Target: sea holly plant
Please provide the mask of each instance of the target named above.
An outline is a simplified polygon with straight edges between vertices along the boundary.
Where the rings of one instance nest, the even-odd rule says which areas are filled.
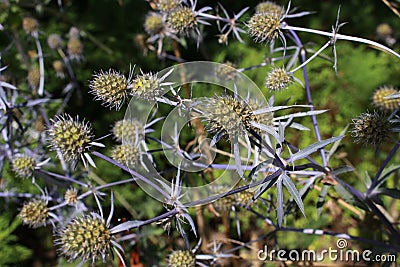
[[[8,57],[1,58],[0,79],[0,132],[1,208],[13,210],[25,228],[51,227],[61,267],[63,259],[79,266],[105,264],[116,266],[226,266],[263,265],[256,253],[244,258],[244,252],[255,251],[267,245],[285,249],[288,244],[280,238],[291,233],[348,239],[389,256],[400,252],[398,218],[399,192],[397,185],[399,166],[395,161],[400,145],[398,138],[400,98],[398,87],[388,83],[379,86],[370,96],[372,108],[340,121],[341,134],[324,133],[330,126],[325,122],[333,117],[331,108],[344,108],[330,95],[331,105],[326,106],[313,99],[312,80],[317,79],[310,69],[320,58],[330,63],[332,75],[343,75],[338,60],[347,60],[337,45],[340,41],[351,41],[385,56],[394,66],[400,59],[395,47],[388,47],[373,40],[342,34],[345,29],[339,13],[347,6],[337,7],[331,32],[296,25],[296,19],[314,15],[294,7],[290,1],[283,4],[267,1],[233,11],[223,2],[203,7],[200,0],[148,0],[149,10],[143,17],[143,33],[135,37],[136,44],[148,58],[162,63],[165,68],[149,70],[137,62],[123,62],[129,72],[107,66],[87,72],[87,64],[93,65],[90,49],[86,50],[84,43],[95,45],[105,53],[113,54],[113,49],[106,46],[82,26],[70,25],[50,34],[50,26],[26,12],[18,2],[4,3],[8,11],[0,17],[0,30],[6,33],[9,44],[0,53],[14,53],[22,68],[18,70]],[[205,52],[211,35],[222,50],[245,48],[257,47],[257,54],[252,63],[242,67],[239,57],[220,63],[207,60],[193,61],[185,50]],[[347,231],[345,227],[332,230],[323,226],[331,209],[354,212],[359,224],[373,222],[381,237]],[[347,159],[346,166],[337,166],[347,146],[353,146],[351,139],[357,144],[370,148],[380,166],[361,174]],[[99,110],[110,123],[105,123],[74,107],[80,101]],[[259,85],[247,76],[251,70],[265,70],[263,81]],[[307,35],[318,35],[328,39],[315,50]],[[16,14],[24,14],[17,30],[13,19]],[[36,4],[37,15],[51,3]],[[307,223],[316,217],[322,221],[311,228]],[[302,92],[301,98],[282,98],[282,94],[295,95]],[[55,14],[65,14],[61,0]],[[351,179],[355,174],[362,182],[356,183]],[[104,207],[109,207],[109,217],[103,214]],[[282,258],[270,259],[279,263],[286,264]],[[82,73],[87,73],[87,80],[81,80]],[[14,78],[24,72],[26,77]]]

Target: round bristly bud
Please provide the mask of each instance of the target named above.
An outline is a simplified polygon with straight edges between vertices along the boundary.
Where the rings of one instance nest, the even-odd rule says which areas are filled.
[[[178,251],[174,251],[169,255],[168,264],[169,267],[195,267],[196,261],[195,255],[190,251],[188,250],[176,250]]]
[[[187,7],[181,6],[180,6],[169,13],[167,18],[168,26],[173,30],[178,33],[186,33],[196,28],[197,25],[196,16],[195,12],[191,9]]]
[[[59,234],[59,238],[55,241],[60,247],[60,252],[70,261],[78,259],[84,262],[91,260],[93,262],[99,259],[105,260],[110,255],[112,246],[112,236],[110,231],[104,220],[101,216],[95,213],[90,213],[92,214],[81,217],[75,219],[63,228]]]
[[[67,43],[67,48],[69,57],[73,59],[77,59],[77,60],[81,59],[83,51],[83,45],[79,38],[70,38]]]
[[[158,34],[162,32],[164,28],[164,21],[163,16],[154,12],[150,12],[146,17],[145,19],[144,26],[145,31],[150,35],[154,35]]]
[[[26,155],[16,155],[12,160],[12,169],[17,175],[18,176],[22,178],[28,178],[33,176],[34,171],[37,164],[36,160],[34,157]]]
[[[23,223],[24,224],[29,226],[33,228],[37,228],[46,225],[46,222],[49,216],[49,212],[47,207],[47,203],[43,200],[39,199],[36,199],[24,204],[18,216],[20,217]]]
[[[111,155],[112,159],[125,165],[130,167],[131,166],[135,165],[140,159],[140,152],[135,144],[123,144],[115,146],[112,150]]]
[[[281,14],[275,13],[255,13],[250,19],[247,24],[248,30],[249,35],[253,38],[255,42],[264,42],[268,43],[278,38],[281,32],[281,21],[282,17]]]
[[[48,129],[47,132],[50,145],[53,150],[60,151],[64,158],[68,162],[75,162],[82,158],[83,154],[89,151],[94,137],[92,133],[91,125],[87,122],[83,121],[81,122],[77,116],[75,120],[69,115],[59,115],[50,121],[53,122]]]
[[[217,68],[216,73],[217,77],[218,77],[227,81],[232,80],[233,80],[238,73],[236,64],[233,63],[229,61],[228,61],[221,65]]]
[[[52,49],[57,49],[61,47],[62,45],[62,40],[59,34],[53,34],[55,33],[51,34],[50,34],[47,39],[48,46]]]
[[[393,86],[382,86],[375,91],[373,95],[373,105],[382,110],[388,111],[392,111],[396,109],[400,108],[400,98],[384,98],[391,95],[399,93],[399,90]]]
[[[89,83],[90,92],[95,96],[94,100],[101,100],[105,106],[119,110],[126,99],[128,88],[130,85],[130,79],[127,78],[122,74],[117,71],[111,69],[106,72],[102,71],[93,75],[93,79]]]
[[[355,139],[355,143],[360,143],[366,145],[378,145],[382,143],[389,135],[392,129],[392,125],[390,121],[384,115],[375,111],[372,113],[368,113],[370,112],[363,113],[352,121],[353,126],[352,135]]]
[[[246,130],[250,130],[259,131],[255,128],[250,124],[253,121],[267,125],[272,125],[272,120],[273,118],[272,113],[265,113],[257,115],[253,115],[253,111],[261,108],[261,104],[255,101],[251,100],[247,102],[234,98],[228,95],[226,96],[217,96],[205,99],[205,103],[200,107],[203,112],[205,119],[209,124],[209,131],[216,133],[222,132],[229,135],[235,136],[244,135]]]
[[[287,73],[285,69],[277,67],[268,73],[265,81],[265,85],[267,89],[274,92],[282,90],[288,88],[289,86],[293,81],[293,77]]]
[[[34,18],[30,17],[25,17],[24,19],[23,17],[22,25],[24,30],[27,34],[31,34],[37,32],[38,30],[39,25],[38,21]]]
[[[64,196],[65,202],[69,205],[74,205],[78,202],[78,198],[77,189],[75,188],[71,188],[66,191]]]
[[[258,4],[255,9],[256,13],[269,13],[284,14],[285,12],[284,8],[281,6],[275,3],[270,1],[266,1]]]
[[[124,138],[125,141],[129,141],[129,143],[136,143],[137,141],[141,141],[144,137],[144,126],[140,121],[133,119],[129,119],[127,120],[120,120],[115,122],[113,128],[112,127],[112,132],[114,136],[117,141],[122,142]]]
[[[27,78],[29,85],[33,88],[37,88],[39,86],[40,82],[40,72],[39,68],[34,67],[29,70]]]
[[[181,6],[180,5],[182,1],[180,0],[158,0],[157,5],[157,9],[161,11],[161,12],[165,12],[167,13],[173,10],[179,6]]]
[[[161,96],[163,92],[160,79],[155,75],[148,73],[149,74],[145,74],[139,75],[133,80],[131,94],[132,95],[144,100],[151,101],[155,100],[156,98]]]

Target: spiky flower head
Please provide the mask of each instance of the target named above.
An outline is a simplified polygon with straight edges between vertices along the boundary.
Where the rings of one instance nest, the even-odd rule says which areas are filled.
[[[184,6],[179,6],[179,7],[171,11],[168,15],[167,20],[169,28],[173,30],[178,33],[186,33],[190,31],[195,29],[197,26],[196,14],[195,13],[192,9]]]
[[[167,13],[173,10],[179,6],[181,6],[180,5],[182,1],[180,0],[158,0],[157,5],[157,9],[161,11],[161,12],[165,12]]]
[[[115,122],[113,128],[112,127],[112,132],[116,140],[120,142],[124,141],[128,141],[130,143],[136,143],[144,138],[144,126],[140,121],[133,119],[124,119]]]
[[[232,80],[234,79],[238,72],[236,71],[237,65],[229,61],[228,61],[221,65],[217,68],[216,73],[217,77],[221,78],[227,81]]]
[[[399,90],[393,86],[382,86],[375,91],[373,95],[373,104],[378,108],[385,111],[392,111],[398,108],[400,108],[400,98],[384,98],[393,94],[399,93]]]
[[[12,160],[12,168],[13,170],[17,175],[18,176],[22,178],[27,178],[32,177],[36,166],[37,166],[37,162],[35,158],[31,156],[22,154],[15,156]]]
[[[38,21],[34,18],[30,17],[27,17],[23,18],[22,24],[24,31],[28,34],[32,34],[37,32],[38,30],[39,25]]]
[[[283,7],[275,3],[270,1],[265,1],[267,2],[262,2],[257,5],[255,9],[256,13],[268,13],[283,14],[285,11]]]
[[[283,68],[276,67],[271,71],[268,73],[265,81],[265,85],[267,89],[274,92],[282,90],[288,88],[289,86],[293,81],[293,77]]]
[[[209,131],[217,133],[222,132],[226,134],[235,136],[244,135],[246,130],[250,130],[259,131],[251,125],[252,121],[266,125],[272,125],[273,113],[265,113],[257,115],[252,114],[254,111],[262,107],[257,101],[252,100],[246,101],[235,98],[229,95],[224,96],[215,96],[210,98],[206,98],[204,103],[201,108],[205,116],[205,120],[209,123]]]
[[[79,38],[70,38],[67,43],[67,48],[69,57],[72,59],[80,60],[82,58],[83,48],[83,44]]]
[[[234,195],[230,195],[217,199],[214,203],[213,201],[213,205],[217,211],[230,211],[235,204],[236,204],[236,200]]]
[[[64,65],[62,61],[60,60],[54,60],[52,64],[53,68],[56,72],[56,76],[62,78],[66,77],[65,76],[64,69]]]
[[[188,250],[176,250],[178,251],[174,251],[169,255],[168,264],[169,267],[195,267],[196,261],[195,255],[190,251]]]
[[[49,216],[49,212],[48,210],[46,201],[39,199],[35,199],[23,205],[23,206],[18,216],[20,217],[23,223],[24,224],[30,226],[28,227],[36,228],[47,225],[46,224],[46,222]]]
[[[107,224],[101,216],[96,213],[91,213],[90,215],[86,215],[75,219],[64,227],[59,233],[59,238],[55,241],[60,247],[60,251],[69,261],[73,261],[79,259],[84,262],[91,260],[93,264],[98,259],[105,260],[110,255],[112,246],[112,236]]]
[[[378,25],[376,29],[376,32],[378,36],[389,36],[393,33],[393,29],[392,28],[389,24],[385,23],[382,23]]]
[[[39,68],[35,67],[33,67],[29,70],[27,78],[29,85],[33,88],[37,88],[39,86],[40,80],[40,72]]]
[[[244,206],[244,207],[248,206],[252,204],[253,197],[255,193],[248,190],[244,190],[246,191],[242,191],[236,194],[235,195],[236,202],[235,204],[240,206]]]
[[[164,20],[163,16],[159,14],[154,12],[150,12],[146,17],[145,19],[144,26],[145,31],[150,35],[155,35],[161,33],[163,30],[165,25],[164,24]]]
[[[155,74],[149,73],[145,74],[143,73],[139,75],[133,80],[131,94],[132,95],[144,100],[151,101],[162,95],[163,91],[161,84],[161,80]]]
[[[353,125],[352,135],[355,139],[355,143],[360,143],[366,145],[378,145],[382,143],[389,135],[392,129],[392,125],[390,121],[384,115],[374,111],[373,113],[367,112],[363,113],[358,117],[354,119],[352,123]]]
[[[95,96],[94,100],[101,100],[105,106],[119,110],[124,102],[126,98],[129,86],[130,86],[131,80],[130,78],[126,78],[124,75],[117,71],[110,68],[106,73],[102,70],[98,73],[94,74],[92,79],[89,83],[90,92]]]
[[[50,121],[53,123],[50,126],[47,131],[49,141],[52,149],[60,152],[65,160],[69,162],[73,163],[77,161],[81,158],[85,164],[85,159],[84,154],[90,151],[91,147],[93,144],[93,137],[91,125],[87,122],[83,121],[79,121],[78,115],[74,120],[68,113],[63,115],[59,115]],[[85,155],[86,157],[90,157]]]
[[[253,15],[247,23],[248,31],[249,35],[253,38],[255,42],[262,42],[269,43],[277,39],[281,33],[281,26],[282,14],[274,13],[268,13],[262,12],[264,13],[257,13]]]
[[[111,156],[114,160],[130,167],[136,164],[140,159],[140,152],[137,146],[133,144],[123,144],[115,146],[112,150],[111,155]]]
[[[59,34],[52,33],[54,34],[50,34],[47,39],[48,46],[52,49],[57,49],[61,47],[62,45],[62,39]]]
[[[78,201],[78,196],[77,192],[78,192],[76,188],[69,188],[65,193],[64,198],[67,204],[70,205],[75,205]]]

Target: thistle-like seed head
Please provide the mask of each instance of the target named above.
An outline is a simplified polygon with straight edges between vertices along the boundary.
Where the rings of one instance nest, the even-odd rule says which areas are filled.
[[[387,111],[392,111],[398,108],[400,108],[400,98],[387,99],[384,97],[386,97],[393,94],[399,93],[399,90],[393,86],[382,86],[375,91],[373,95],[373,102],[374,106],[382,110]]]
[[[179,6],[181,6],[180,5],[182,1],[180,0],[158,0],[157,5],[157,9],[163,12],[167,13],[173,10]]]
[[[77,116],[74,120],[70,115],[64,114],[66,115],[59,115],[50,121],[53,122],[48,129],[47,132],[50,145],[53,150],[60,151],[64,158],[68,162],[75,162],[79,160],[79,158],[83,158],[82,155],[90,150],[92,141],[94,137],[92,133],[92,129],[90,124],[84,121],[81,122]]]
[[[195,267],[196,261],[195,255],[190,251],[188,250],[176,250],[178,251],[174,251],[169,255],[168,264],[169,267]]]
[[[47,39],[48,46],[52,49],[57,49],[61,47],[62,45],[62,39],[59,34],[53,34],[55,33],[51,34],[50,34]]]
[[[228,95],[226,96],[218,96],[207,98],[202,107],[205,116],[205,120],[209,123],[209,131],[217,133],[222,132],[229,135],[235,136],[244,135],[246,130],[250,130],[259,131],[251,125],[251,121],[253,121],[267,125],[272,125],[273,113],[264,113],[259,115],[255,115],[251,112],[261,108],[261,104],[253,100],[247,102],[234,98]]]
[[[277,39],[281,32],[281,26],[282,14],[274,13],[267,13],[257,13],[253,15],[250,19],[247,24],[248,30],[249,35],[253,38],[255,42],[263,42],[268,43]]]
[[[121,163],[129,167],[137,163],[140,159],[140,152],[135,144],[122,144],[114,147],[111,153],[111,157],[116,161]]]
[[[110,256],[112,245],[112,236],[110,231],[104,220],[101,216],[95,213],[92,213],[75,219],[63,228],[59,233],[59,238],[55,241],[60,247],[60,251],[69,261],[73,261],[79,259],[85,262],[91,260],[92,263],[99,259],[105,260],[107,256]]]
[[[352,135],[355,139],[355,143],[360,143],[366,145],[378,145],[382,143],[389,135],[392,129],[392,124],[387,119],[384,115],[375,111],[372,113],[368,113],[370,112],[363,113],[358,117],[353,120],[353,126]]]
[[[26,17],[24,18],[23,19],[22,24],[24,31],[28,34],[32,34],[38,31],[39,25],[38,21],[34,18],[30,17]]]
[[[236,64],[233,63],[229,61],[228,61],[223,64],[225,65],[221,65],[217,68],[216,73],[217,77],[218,77],[227,81],[232,80],[234,79],[238,72],[237,72],[236,68],[237,68]]]
[[[265,1],[267,2],[262,2],[257,5],[255,10],[257,14],[258,13],[267,13],[284,14],[285,12],[285,11],[283,7],[275,3],[270,1]]]
[[[184,6],[180,6],[169,13],[167,18],[168,26],[173,30],[178,33],[186,33],[190,31],[195,29],[197,26],[196,14],[193,10],[189,8]]]
[[[128,141],[130,143],[136,143],[139,141],[143,140],[144,136],[144,126],[141,122],[137,120],[131,119],[126,120],[124,119],[125,120],[120,120],[115,122],[113,128],[112,127],[112,132],[116,140],[120,142],[124,141]]]
[[[36,160],[34,157],[26,155],[16,155],[12,160],[12,168],[13,170],[17,175],[18,176],[22,178],[29,178],[33,176],[33,173],[37,164]]]
[[[150,73],[146,74],[143,74],[139,75],[133,80],[131,94],[132,95],[144,100],[151,101],[162,95],[163,91],[160,80],[157,76]]]
[[[158,34],[162,32],[164,28],[164,21],[163,16],[159,14],[154,12],[150,12],[146,17],[145,19],[144,28],[147,34],[148,33],[150,35],[154,35]]]
[[[94,100],[101,100],[105,106],[119,110],[124,102],[126,98],[129,86],[131,81],[122,74],[112,69],[107,72],[101,71],[93,75],[93,79],[89,83],[90,92],[95,96]]]
[[[70,38],[67,43],[67,47],[68,53],[70,58],[79,60],[82,56],[83,50],[83,45],[80,39],[78,38]]]
[[[20,217],[23,223],[24,224],[30,226],[28,227],[36,228],[47,225],[46,224],[46,222],[49,216],[49,212],[47,207],[47,203],[43,200],[39,199],[36,199],[24,204],[18,216]]]
[[[35,67],[33,67],[29,70],[27,78],[29,85],[33,88],[37,88],[39,86],[40,80],[40,72],[39,68]]]
[[[266,78],[265,83],[266,88],[273,92],[279,91],[288,88],[291,83],[293,83],[293,77],[287,73],[285,69],[277,67],[268,73]]]
[[[74,205],[78,202],[78,198],[77,189],[75,188],[69,188],[65,193],[64,198],[65,200],[68,205]]]

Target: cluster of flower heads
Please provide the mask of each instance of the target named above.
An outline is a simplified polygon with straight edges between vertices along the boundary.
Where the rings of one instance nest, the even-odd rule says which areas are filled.
[[[69,59],[79,61],[83,58],[83,44],[81,40],[80,30],[75,27],[71,27],[68,34],[68,38],[65,49],[64,46],[64,42],[62,38],[59,34],[55,33],[50,34],[47,38],[47,43],[50,49],[59,51],[62,57],[64,55],[64,51],[66,52]],[[59,63],[63,63],[60,61],[56,61],[52,63],[54,68],[58,73],[62,72],[62,64],[60,67]]]
[[[191,251],[187,250],[176,250],[178,251],[174,251],[169,255],[168,264],[169,267],[195,267],[196,263],[196,259],[194,254]]]

